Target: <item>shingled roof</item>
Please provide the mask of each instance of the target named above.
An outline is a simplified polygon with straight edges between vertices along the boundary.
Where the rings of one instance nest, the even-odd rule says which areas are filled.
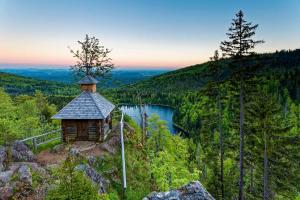
[[[98,80],[97,80],[93,77],[89,75],[86,76],[79,81],[78,83],[81,84],[94,84],[98,83]]]
[[[113,104],[98,93],[95,93],[83,91],[79,96],[74,99],[69,103],[55,115],[51,118],[58,119],[105,119],[111,112],[115,107]]]

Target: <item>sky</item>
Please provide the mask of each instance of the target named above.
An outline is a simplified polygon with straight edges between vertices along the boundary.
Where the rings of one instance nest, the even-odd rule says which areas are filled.
[[[70,53],[68,47],[75,49],[79,47],[75,41],[84,39],[85,34],[99,38],[102,45],[112,50],[110,55],[116,67],[149,68],[178,68],[204,62],[208,60],[215,50],[219,48],[220,41],[226,40],[226,33],[235,14],[240,9],[244,11],[246,20],[259,24],[255,38],[262,39],[267,42],[256,48],[257,52],[272,52],[276,50],[300,48],[300,0],[158,0],[0,0],[0,66],[68,66],[74,64],[75,60]]]

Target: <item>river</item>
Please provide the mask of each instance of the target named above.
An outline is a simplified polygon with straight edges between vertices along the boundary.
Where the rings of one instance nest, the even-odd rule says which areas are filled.
[[[153,114],[157,114],[160,118],[162,120],[166,121],[167,125],[167,126],[172,134],[176,134],[178,132],[176,127],[173,124],[173,120],[174,110],[171,108],[166,106],[152,105],[145,105],[145,111],[148,117],[149,117]],[[120,109],[126,114],[129,116],[139,125],[141,124],[141,119],[140,106],[132,105],[122,105]]]

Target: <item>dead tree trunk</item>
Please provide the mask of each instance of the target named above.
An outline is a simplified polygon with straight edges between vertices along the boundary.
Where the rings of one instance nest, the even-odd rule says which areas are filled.
[[[239,200],[244,200],[243,185],[244,187],[244,164],[243,166],[244,160],[244,83],[243,76],[241,76],[240,85],[240,97],[239,102],[240,100],[240,156],[239,160],[240,164],[240,169],[239,186]]]
[[[264,168],[263,183],[264,183],[263,198],[264,200],[268,200],[269,198],[269,193],[268,176],[268,153],[267,136],[265,131],[264,136]]]
[[[224,186],[224,149],[223,140],[222,123],[222,110],[220,92],[220,88],[218,88],[218,95],[217,99],[218,107],[218,125],[220,141],[220,173],[221,191],[221,199],[224,200],[224,193],[225,195]]]

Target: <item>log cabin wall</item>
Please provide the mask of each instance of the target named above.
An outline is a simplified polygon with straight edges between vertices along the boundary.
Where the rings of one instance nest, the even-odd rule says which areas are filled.
[[[100,120],[100,131],[101,135],[100,133],[100,139],[98,140],[103,141],[104,141],[104,120]]]
[[[64,142],[77,141],[79,140],[84,141],[101,141],[103,138],[104,133],[103,132],[103,120],[67,120],[65,119],[60,122],[63,124],[61,124],[63,136],[63,140]]]

